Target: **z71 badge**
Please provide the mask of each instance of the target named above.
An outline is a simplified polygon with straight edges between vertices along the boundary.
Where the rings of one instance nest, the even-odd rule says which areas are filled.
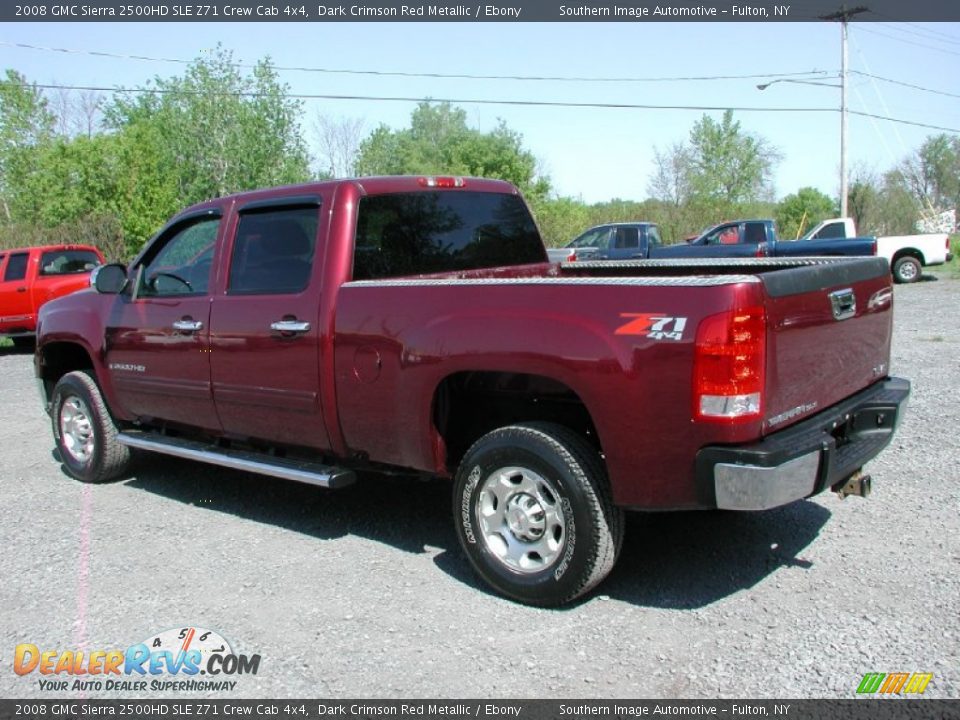
[[[616,329],[615,335],[639,335],[658,340],[667,340],[681,341],[688,318],[667,316],[662,313],[620,313],[620,317],[630,320]]]

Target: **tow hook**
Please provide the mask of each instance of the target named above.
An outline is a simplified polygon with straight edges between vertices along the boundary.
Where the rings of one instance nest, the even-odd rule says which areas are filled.
[[[832,488],[842,500],[851,495],[855,495],[865,498],[869,496],[871,491],[872,480],[870,476],[858,471],[847,478],[846,480],[836,484]]]

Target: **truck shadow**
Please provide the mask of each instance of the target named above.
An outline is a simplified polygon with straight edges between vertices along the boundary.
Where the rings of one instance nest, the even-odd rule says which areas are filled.
[[[458,543],[451,518],[450,483],[366,474],[353,486],[336,491],[168,458],[158,465],[141,456],[125,485],[184,503],[327,540],[354,534],[417,555],[439,549],[433,563],[451,578],[492,596],[492,592],[476,577]],[[785,568],[809,569],[813,563],[803,557],[803,550],[814,540],[832,513],[815,503],[801,502],[763,513],[695,512],[629,514],[623,550],[613,573],[594,593],[565,609],[570,610],[599,594],[643,607],[686,609],[703,607],[756,584]]]
[[[785,568],[807,570],[814,564],[803,556],[804,549],[810,545],[831,516],[831,512],[816,503],[800,501],[781,508],[759,513],[715,512],[635,513],[629,514],[625,540],[618,563],[599,593],[646,607],[686,609],[703,607],[734,593],[751,587]]]

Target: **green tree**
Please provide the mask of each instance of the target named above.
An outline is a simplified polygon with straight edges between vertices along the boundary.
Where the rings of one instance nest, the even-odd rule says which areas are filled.
[[[796,194],[786,195],[777,207],[775,215],[780,234],[785,238],[794,238],[804,233],[810,228],[825,219],[836,216],[839,211],[836,202],[820,191],[811,187],[803,187]]]
[[[381,124],[360,145],[355,169],[359,175],[439,174],[487,177],[507,180],[520,188],[531,202],[546,200],[550,188],[548,179],[538,173],[536,157],[522,146],[522,136],[508,128],[502,121],[489,133],[467,127],[466,112],[445,102],[436,104],[423,102],[413,111],[409,128],[395,131]]]
[[[24,183],[35,170],[35,152],[52,138],[55,125],[55,118],[48,108],[47,101],[36,87],[27,83],[26,79],[14,70],[8,69],[0,83],[0,202],[2,206],[2,218],[8,222],[17,219],[11,209],[16,202],[16,197],[21,194]]]
[[[928,137],[918,150],[899,164],[897,168],[898,179],[914,196],[922,206],[940,209],[955,209],[960,207],[960,138],[942,134]]]
[[[722,212],[731,210],[740,204],[770,199],[772,195],[772,177],[775,166],[781,157],[779,152],[764,139],[742,130],[739,121],[734,121],[732,111],[726,110],[719,123],[706,114],[696,123],[690,133],[688,146],[690,195],[694,200],[717,208]]]
[[[547,199],[542,199],[532,203],[532,208],[545,244],[550,247],[560,247],[568,243],[581,232],[594,224],[591,220],[589,208],[580,200],[569,197],[558,197]]]
[[[160,174],[174,177],[180,204],[187,204],[245,189],[304,181],[309,178],[309,160],[300,131],[301,104],[287,96],[288,87],[280,83],[269,59],[259,61],[249,76],[240,75],[231,52],[218,46],[216,50],[193,61],[182,77],[155,78],[152,91],[130,99],[118,96],[106,110],[106,121],[118,134],[131,133],[152,139]]]

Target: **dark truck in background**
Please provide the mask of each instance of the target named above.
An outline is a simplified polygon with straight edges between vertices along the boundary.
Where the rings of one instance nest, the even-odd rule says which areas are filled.
[[[358,471],[385,470],[451,478],[454,524],[462,547],[479,575],[503,595],[538,606],[566,603],[595,587],[611,571],[622,545],[625,511],[710,508],[758,511],[832,490],[865,496],[871,484],[861,468],[891,440],[909,392],[909,382],[889,376],[893,293],[883,259],[701,259],[551,264],[527,206],[515,188],[505,182],[467,178],[395,177],[341,180],[237,194],[193,206],[173,218],[128,266],[103,265],[89,290],[50,302],[41,309],[35,368],[65,471],[85,482],[107,481],[126,472],[131,450],[140,449],[333,488],[353,482]]]
[[[807,239],[793,240],[778,237],[775,220],[770,219],[741,220],[722,223],[709,229],[682,247],[690,248],[701,257],[788,257],[875,256],[877,252],[876,239],[871,237]]]
[[[778,238],[774,220],[747,220],[726,222],[713,227],[687,243],[663,245],[657,224],[649,222],[629,222],[605,224],[588,229],[564,247],[547,250],[549,258],[556,262],[569,262],[586,260],[616,260],[694,258],[825,256],[869,256],[877,254],[875,238],[838,238],[790,241]]]

